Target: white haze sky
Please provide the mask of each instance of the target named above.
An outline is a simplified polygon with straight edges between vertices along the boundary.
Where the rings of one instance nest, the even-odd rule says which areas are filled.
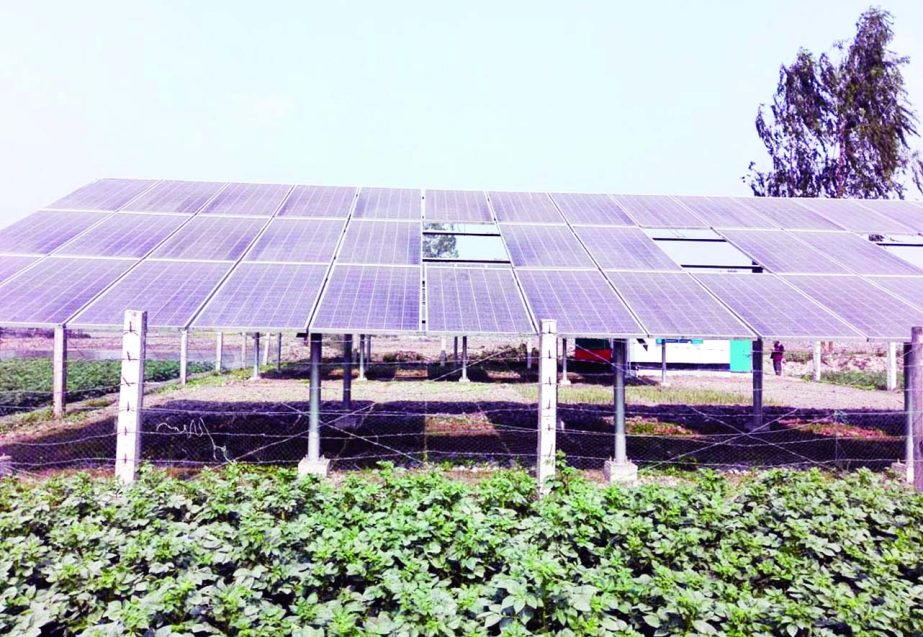
[[[770,100],[781,63],[790,61],[801,44],[817,52],[853,34],[855,21],[867,3],[844,0],[749,2],[519,2],[240,2],[208,0],[182,2],[3,2],[0,6],[0,227],[87,182],[107,176],[398,186],[688,194],[749,194],[741,179],[750,160],[765,158],[752,124],[758,103]],[[923,1],[903,0],[883,4],[895,14],[896,50],[913,58],[906,74],[912,101],[923,110]]]

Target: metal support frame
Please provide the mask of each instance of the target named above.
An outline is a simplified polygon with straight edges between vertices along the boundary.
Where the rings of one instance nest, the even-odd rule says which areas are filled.
[[[146,327],[147,315],[145,311],[126,310],[124,317],[124,323],[121,362],[121,378],[117,424],[115,471],[116,478],[123,483],[132,483],[135,479],[141,453],[141,416],[144,388],[144,373],[146,350]]]
[[[353,337],[350,333],[343,336],[343,375],[342,398],[342,405],[344,409],[349,410],[352,408],[351,392],[352,376],[352,353]]]
[[[888,391],[894,391],[897,387],[897,347],[898,343],[889,341],[887,349],[887,374],[886,387]]]
[[[625,417],[625,385],[627,362],[627,339],[615,339],[612,346],[613,397],[614,445],[614,457],[604,463],[604,476],[608,482],[617,484],[632,485],[637,484],[638,474],[638,467],[627,459],[627,441]]]
[[[440,367],[444,367],[447,362],[447,342],[446,337],[442,336],[441,339],[441,345],[439,361]]]
[[[913,432],[913,414],[914,414],[912,389],[912,376],[916,368],[913,363],[913,354],[911,342],[903,343],[903,358],[904,372],[903,379],[905,426],[905,454],[904,461],[906,482],[913,485],[915,477],[915,468],[914,464],[915,458]]]
[[[260,349],[260,332],[254,332],[252,336],[253,340],[253,367],[251,379],[255,380],[259,379],[261,375],[260,370],[260,365],[261,361],[260,358],[261,354]]]
[[[468,358],[468,336],[462,336],[462,354],[461,358],[462,360],[461,373],[459,381],[465,383],[470,382],[467,374]]]
[[[358,376],[357,381],[366,381],[365,366],[365,351],[366,347],[365,344],[367,336],[363,334],[359,334],[359,345]]]
[[[187,384],[188,366],[188,346],[189,334],[187,328],[180,331],[180,352],[179,375],[179,381],[181,385]]]
[[[570,385],[571,381],[569,380],[567,367],[568,363],[568,342],[566,337],[561,340],[562,346],[561,358],[562,360],[562,367],[560,385]]]
[[[327,476],[329,461],[320,456],[320,414],[321,392],[320,370],[322,347],[322,335],[313,333],[310,336],[310,359],[311,363],[310,376],[310,398],[308,444],[307,456],[300,461],[298,471],[300,475],[312,475]]]
[[[282,340],[283,336],[281,332],[278,332],[276,340],[276,371],[281,373],[282,359]]]
[[[540,349],[538,391],[539,399],[536,477],[539,495],[546,495],[550,490],[550,481],[554,478],[555,472],[557,421],[557,389],[556,320],[543,319],[541,322],[539,344]]]
[[[367,365],[371,366],[372,362],[372,335],[368,334],[366,336],[366,357]]]
[[[459,362],[459,355],[458,340],[458,336],[455,336],[454,339],[453,366],[457,369]]]
[[[223,370],[223,332],[219,331],[216,335],[216,342],[215,359],[214,370],[216,374],[221,374]]]
[[[661,386],[664,387],[668,386],[667,367],[667,342],[665,338],[661,338]]]
[[[53,353],[53,414],[55,418],[63,418],[66,412],[67,374],[67,335],[66,326],[59,325],[54,328]]]
[[[757,339],[752,342],[752,352],[751,356],[752,368],[752,417],[750,431],[757,431],[763,428],[763,343],[762,339]]]
[[[822,377],[822,341],[815,341],[813,345],[813,380],[816,382],[820,382]]]

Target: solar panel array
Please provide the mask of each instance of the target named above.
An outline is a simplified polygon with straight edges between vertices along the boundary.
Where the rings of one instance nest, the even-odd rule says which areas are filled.
[[[147,309],[151,327],[229,329],[305,329],[335,332],[529,333],[542,318],[557,318],[562,334],[594,336],[707,336],[906,339],[911,325],[923,323],[923,271],[868,240],[870,235],[886,235],[893,244],[920,242],[899,236],[923,231],[923,204],[909,202],[462,191],[112,179],[92,183],[0,231],[0,325],[47,326],[65,322],[77,326],[119,326],[123,309]],[[686,272],[649,236],[690,240],[716,231],[766,270],[762,274]],[[421,267],[423,220],[457,225],[458,241],[477,242],[494,227],[501,235],[482,239],[498,242],[497,261],[511,260],[489,267],[463,261],[483,251],[466,251],[455,261]],[[719,240],[695,264],[731,268],[716,256],[732,246]],[[488,224],[470,236],[464,224]]]

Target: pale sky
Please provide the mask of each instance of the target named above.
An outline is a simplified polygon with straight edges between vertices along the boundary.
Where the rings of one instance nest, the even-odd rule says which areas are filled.
[[[854,33],[854,22],[868,3],[839,0],[763,2],[495,2],[241,2],[221,1],[83,2],[2,2],[0,16],[0,227],[83,184],[105,176],[259,181],[289,183],[680,194],[750,194],[740,179],[751,159],[766,160],[752,123],[759,103],[771,99],[781,63],[791,61],[801,44],[817,52]],[[896,16],[896,50],[913,58],[906,72],[912,101],[923,111],[923,1],[899,0],[882,4]]]

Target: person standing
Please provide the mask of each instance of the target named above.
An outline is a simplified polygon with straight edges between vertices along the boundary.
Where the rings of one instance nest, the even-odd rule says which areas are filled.
[[[780,376],[782,375],[782,368],[785,348],[780,341],[775,341],[771,355],[775,375]]]

